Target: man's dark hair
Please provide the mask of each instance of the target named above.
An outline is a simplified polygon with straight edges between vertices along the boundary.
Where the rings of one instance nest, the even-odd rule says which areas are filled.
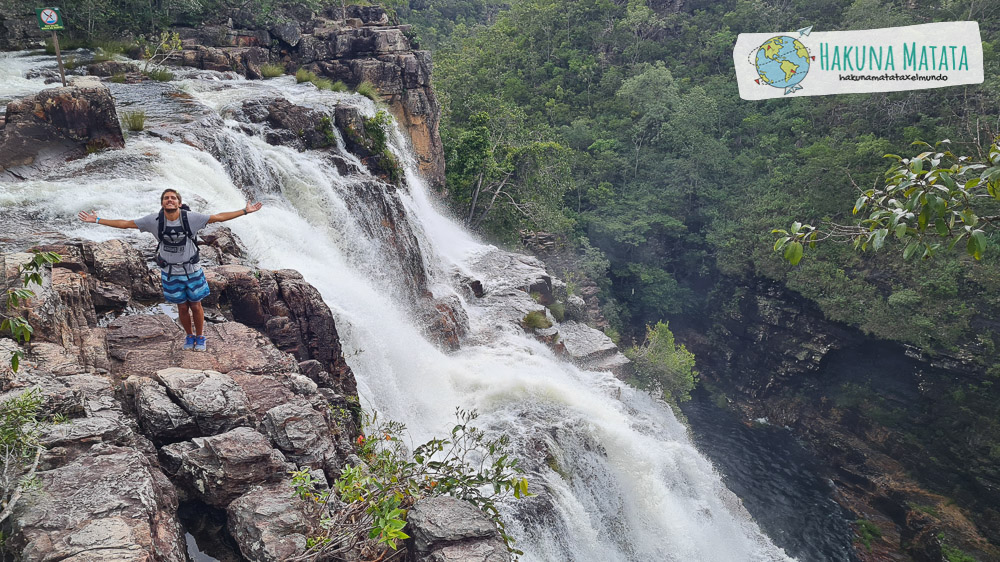
[[[175,190],[171,188],[169,188],[164,190],[161,194],[161,205],[165,195],[168,193],[173,193],[177,196],[179,205],[181,202],[182,204],[182,199],[180,193]]]

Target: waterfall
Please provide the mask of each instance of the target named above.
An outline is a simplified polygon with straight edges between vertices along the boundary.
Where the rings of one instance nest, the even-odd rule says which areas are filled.
[[[347,361],[354,370],[363,404],[407,425],[415,443],[450,432],[455,407],[479,410],[478,426],[510,434],[518,450],[545,458],[529,462],[531,487],[539,496],[505,508],[525,561],[791,561],[759,530],[736,496],[726,489],[712,465],[697,451],[667,405],[623,384],[609,373],[584,371],[566,362],[514,326],[506,327],[457,287],[456,275],[485,278],[481,258],[500,251],[478,240],[442,213],[420,177],[403,136],[394,131],[392,149],[405,167],[406,186],[391,191],[406,220],[408,248],[393,253],[372,229],[374,218],[358,205],[357,194],[374,180],[363,174],[343,174],[320,153],[270,145],[227,116],[245,100],[281,96],[297,104],[331,112],[337,103],[353,104],[371,116],[375,104],[357,95],[323,92],[285,77],[264,82],[224,81],[204,72],[190,72],[174,85],[191,96],[181,102],[142,93],[145,85],[110,85],[120,104],[149,111],[148,132],[132,136],[123,150],[94,154],[68,164],[47,178],[0,186],[0,210],[5,217],[18,216],[38,228],[96,240],[125,236],[151,246],[149,236],[81,223],[74,218],[79,210],[94,209],[104,218],[135,218],[156,210],[160,191],[169,187],[179,190],[196,211],[215,212],[240,209],[248,196],[265,202],[261,212],[227,223],[262,268],[295,268],[322,293],[335,315]],[[454,298],[469,316],[470,336],[459,351],[445,354],[422,333],[411,299],[415,266],[433,296]],[[185,104],[187,125],[174,125],[170,103]],[[0,97],[16,95],[0,80]],[[34,80],[17,92],[41,88]]]

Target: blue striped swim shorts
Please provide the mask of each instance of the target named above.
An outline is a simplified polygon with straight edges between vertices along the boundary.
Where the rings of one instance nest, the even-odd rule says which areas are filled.
[[[199,302],[210,294],[210,289],[202,269],[189,274],[169,275],[161,270],[161,279],[164,297],[168,303],[178,304],[189,302]]]

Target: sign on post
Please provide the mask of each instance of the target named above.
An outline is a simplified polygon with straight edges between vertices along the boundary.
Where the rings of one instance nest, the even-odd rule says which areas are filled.
[[[40,29],[44,31],[52,31],[52,39],[57,58],[58,65],[63,86],[66,86],[65,72],[58,41],[57,30],[65,29],[64,24],[60,11],[58,7],[36,8],[36,12]]]
[[[38,17],[38,22],[41,30],[48,31],[60,30],[64,29],[63,21],[58,7],[53,7],[36,9],[36,13]]]

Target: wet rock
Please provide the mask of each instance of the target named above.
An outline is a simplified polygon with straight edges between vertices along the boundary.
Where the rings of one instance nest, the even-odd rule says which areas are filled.
[[[244,556],[250,560],[268,562],[285,560],[305,551],[307,537],[314,534],[313,518],[309,513],[307,503],[292,496],[290,481],[262,486],[255,486],[248,492],[231,503],[227,509],[229,531],[236,540]]]
[[[468,333],[468,317],[458,298],[452,295],[448,297],[436,299],[429,299],[423,303],[421,317],[425,331],[431,339],[435,341],[445,349],[453,351],[460,348],[462,338]]]
[[[246,396],[238,385],[227,375],[212,371],[200,371],[176,368],[158,370],[154,378],[164,385],[169,396],[186,412],[192,417],[201,436],[215,435],[249,424],[249,407]]]
[[[44,90],[33,96],[19,99],[9,103],[6,110],[4,127],[0,130],[0,169],[31,166],[45,166],[72,156],[84,155],[88,148],[92,150],[124,147],[124,139],[118,119],[113,98],[106,87],[68,87]]]
[[[64,465],[36,473],[44,493],[27,495],[17,507],[11,519],[12,531],[8,543],[24,561],[62,560],[186,562],[187,558],[183,548],[183,536],[175,516],[177,505],[173,486],[145,456],[133,449],[101,443]]]
[[[161,459],[165,469],[177,479],[186,489],[208,505],[224,508],[232,501],[247,492],[253,485],[282,480],[294,466],[286,463],[283,455],[272,447],[267,438],[251,428],[242,427],[219,435],[196,438],[190,441],[168,445],[161,449]]]
[[[407,529],[411,536],[406,561],[411,562],[504,562],[511,560],[511,556],[493,523],[479,510],[467,502],[449,497],[430,497],[418,501],[409,512]]]
[[[137,64],[117,61],[104,61],[91,64],[87,66],[87,71],[88,75],[103,77],[110,77],[119,74],[124,74],[135,73],[139,71]]]
[[[561,336],[560,341],[565,345],[567,353],[574,361],[582,363],[594,361],[614,354],[618,349],[610,337],[599,331],[574,321],[569,321],[559,324],[558,328]]]
[[[266,123],[270,128],[264,140],[273,145],[289,146],[298,150],[331,148],[337,144],[333,131],[333,117],[321,111],[294,104],[282,97],[272,100],[251,100],[243,103],[242,114],[235,114],[255,123]]]
[[[266,63],[268,59],[267,51],[259,46],[219,47],[207,47],[203,45],[194,45],[190,48],[185,47],[181,55],[181,64],[206,70],[225,71],[234,71],[252,79],[261,79],[260,65]],[[242,41],[242,43],[254,43],[258,42],[255,36],[248,36],[254,39]]]

